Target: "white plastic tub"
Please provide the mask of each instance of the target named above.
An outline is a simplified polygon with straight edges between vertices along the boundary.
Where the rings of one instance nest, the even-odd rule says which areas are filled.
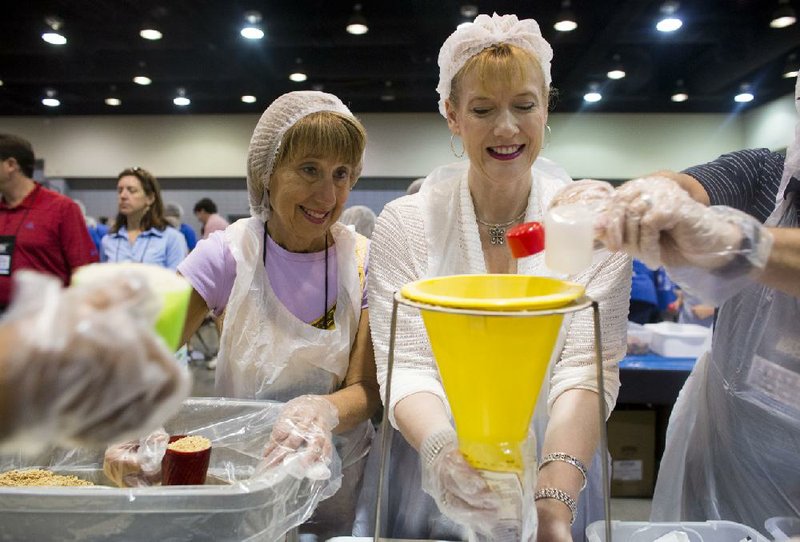
[[[755,529],[734,522],[724,521],[659,523],[612,521],[612,542],[652,542],[658,538],[672,532],[676,531],[685,533],[691,542],[744,542],[749,537],[752,542],[770,542]],[[605,521],[598,521],[590,524],[586,530],[587,542],[605,542]]]
[[[673,322],[661,322],[654,324],[645,324],[645,328],[651,332],[650,349],[661,356],[670,357],[696,358],[705,352],[710,344],[711,334],[711,329],[694,324],[681,324]]]
[[[60,474],[70,474],[106,486],[88,487],[0,487],[0,540],[17,541],[192,541],[224,542],[245,540],[272,542],[292,526],[303,522],[328,490],[332,481],[316,482],[285,477],[281,479],[252,478],[254,471],[282,403],[207,398],[186,400],[178,416],[165,426],[170,434],[194,432],[212,439],[212,454],[207,485],[130,488],[115,488],[102,472],[103,450],[52,450],[36,458],[0,456],[0,471],[16,468],[43,467]]]
[[[800,518],[794,517],[774,517],[766,520],[765,523],[765,527],[772,536],[776,542],[781,542],[786,541],[793,537],[800,537]]]

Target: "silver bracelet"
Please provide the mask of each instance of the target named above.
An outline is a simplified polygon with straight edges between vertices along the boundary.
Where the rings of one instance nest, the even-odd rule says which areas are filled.
[[[577,508],[577,503],[568,493],[556,488],[548,488],[550,487],[537,490],[534,495],[534,501],[537,501],[541,499],[555,499],[565,504],[570,509],[571,517],[570,525],[574,524],[576,518]]]
[[[457,437],[455,431],[451,428],[441,430],[430,435],[424,439],[420,447],[419,453],[423,466],[429,466],[446,445],[457,441]]]
[[[587,481],[587,468],[579,459],[569,454],[562,452],[556,452],[546,455],[539,464],[538,470],[540,470],[549,463],[557,461],[561,461],[570,464],[579,470],[583,477],[583,483],[580,489],[581,492],[586,487]]]

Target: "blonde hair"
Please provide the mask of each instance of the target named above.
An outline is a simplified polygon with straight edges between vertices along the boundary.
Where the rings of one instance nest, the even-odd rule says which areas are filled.
[[[333,111],[317,111],[301,118],[286,131],[275,158],[274,171],[302,156],[333,156],[344,163],[354,166],[356,179],[360,173],[366,141],[366,131],[358,120]]]
[[[533,66],[539,73],[543,73],[542,67],[535,55],[527,50],[512,44],[503,43],[490,46],[468,59],[452,79],[449,100],[454,106],[458,105],[461,85],[465,77],[471,73],[478,73],[479,83],[483,89],[488,82],[497,82],[507,85],[512,85],[523,81],[530,75]],[[546,101],[549,99],[549,89],[545,88],[543,82],[542,94]]]

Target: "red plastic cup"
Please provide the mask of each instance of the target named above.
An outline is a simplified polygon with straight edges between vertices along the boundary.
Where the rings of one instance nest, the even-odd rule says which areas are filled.
[[[210,461],[211,446],[200,450],[188,451],[173,450],[168,447],[162,460],[162,485],[201,485],[205,484],[208,469]],[[170,444],[187,436],[185,435],[173,435],[169,440]]]
[[[508,244],[514,258],[520,258],[534,255],[544,250],[545,244],[544,226],[539,222],[526,222],[513,227],[507,231],[506,236]]]

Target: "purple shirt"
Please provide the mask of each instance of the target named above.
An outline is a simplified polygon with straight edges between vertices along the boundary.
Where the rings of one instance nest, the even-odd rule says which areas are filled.
[[[325,282],[325,251],[310,253],[294,253],[286,250],[267,237],[266,269],[273,291],[286,308],[300,320],[310,323],[322,316],[322,300]],[[236,261],[225,242],[224,233],[220,231],[199,242],[195,248],[178,267],[178,272],[185,277],[217,316],[223,312],[230,296],[236,275]],[[338,274],[335,245],[328,249],[328,276],[329,286],[327,307],[331,308],[336,301],[338,290]],[[362,293],[362,310],[367,308],[367,295],[365,287]],[[365,277],[367,272],[367,265],[365,261]]]

